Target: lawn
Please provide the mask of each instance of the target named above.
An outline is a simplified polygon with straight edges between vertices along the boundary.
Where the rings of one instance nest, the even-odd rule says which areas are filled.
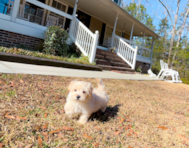
[[[36,57],[50,59],[62,61],[68,62],[81,64],[92,65],[96,65],[95,61],[94,63],[90,63],[88,59],[88,57],[82,55],[78,58],[71,56],[73,57],[67,57],[57,56],[49,54],[47,54],[37,51],[33,51],[20,48],[12,47],[14,48],[9,48],[1,46],[0,47],[0,52],[10,53],[13,54],[24,55],[34,57]]]
[[[0,74],[0,146],[16,148],[16,147],[23,148],[37,147],[52,148],[89,148],[106,148],[110,147],[117,148],[152,148],[156,147],[160,148],[185,147],[189,147],[189,85],[183,84],[172,84],[160,81],[138,81],[114,80],[104,79],[106,90],[110,98],[107,109],[105,113],[100,112],[93,114],[87,125],[78,125],[76,119],[72,120],[66,117],[63,109],[68,92],[67,87],[73,78],[65,77],[22,75]],[[91,82],[95,88],[96,84],[95,79],[74,78],[77,80],[83,80]]]

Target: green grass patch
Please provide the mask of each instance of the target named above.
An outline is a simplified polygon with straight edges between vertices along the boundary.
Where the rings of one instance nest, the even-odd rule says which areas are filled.
[[[32,51],[19,48],[13,47],[15,48],[9,48],[1,46],[0,48],[0,52],[11,53],[13,54],[24,55],[35,57],[50,59],[58,60],[67,62],[76,63],[90,65],[96,65],[95,63],[91,63],[89,62],[89,58],[85,56],[82,56],[78,58],[74,57],[73,56],[69,58],[67,57],[56,56],[48,54],[43,53],[36,51]]]

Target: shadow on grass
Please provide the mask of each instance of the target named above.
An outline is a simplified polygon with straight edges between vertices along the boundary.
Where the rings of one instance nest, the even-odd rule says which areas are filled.
[[[108,122],[110,119],[115,117],[115,115],[116,117],[119,110],[119,106],[121,105],[116,105],[113,107],[109,106],[107,107],[105,112],[104,113],[100,110],[97,112],[92,114],[90,118],[88,119],[93,121],[96,120],[97,120],[101,122]]]

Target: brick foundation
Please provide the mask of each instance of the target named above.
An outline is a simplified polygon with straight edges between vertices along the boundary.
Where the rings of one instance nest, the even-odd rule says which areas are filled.
[[[30,49],[34,49],[38,50],[39,49],[36,49],[40,47],[42,42],[44,42],[44,40],[42,39],[37,38],[24,35],[11,32],[2,30],[0,30],[0,46],[11,47],[16,47],[20,45],[24,45],[26,47]]]
[[[147,72],[150,68],[150,64],[149,63],[145,63],[137,61],[136,60],[136,64],[135,71],[140,65],[142,68],[141,67],[142,73],[147,73]]]

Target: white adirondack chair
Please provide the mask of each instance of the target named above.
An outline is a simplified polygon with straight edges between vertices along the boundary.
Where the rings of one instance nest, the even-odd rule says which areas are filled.
[[[160,60],[160,63],[161,69],[157,77],[158,78],[164,79],[165,81],[169,82],[178,83],[182,83],[182,81],[180,79],[179,73],[176,71],[168,68],[168,64],[166,63],[163,62],[165,61]],[[172,80],[167,80],[165,79],[169,76],[171,76]]]
[[[47,17],[47,22],[46,26],[48,27],[49,26],[58,26],[59,18],[49,15]]]
[[[149,76],[154,78],[158,76],[152,72],[150,68],[148,71]]]

